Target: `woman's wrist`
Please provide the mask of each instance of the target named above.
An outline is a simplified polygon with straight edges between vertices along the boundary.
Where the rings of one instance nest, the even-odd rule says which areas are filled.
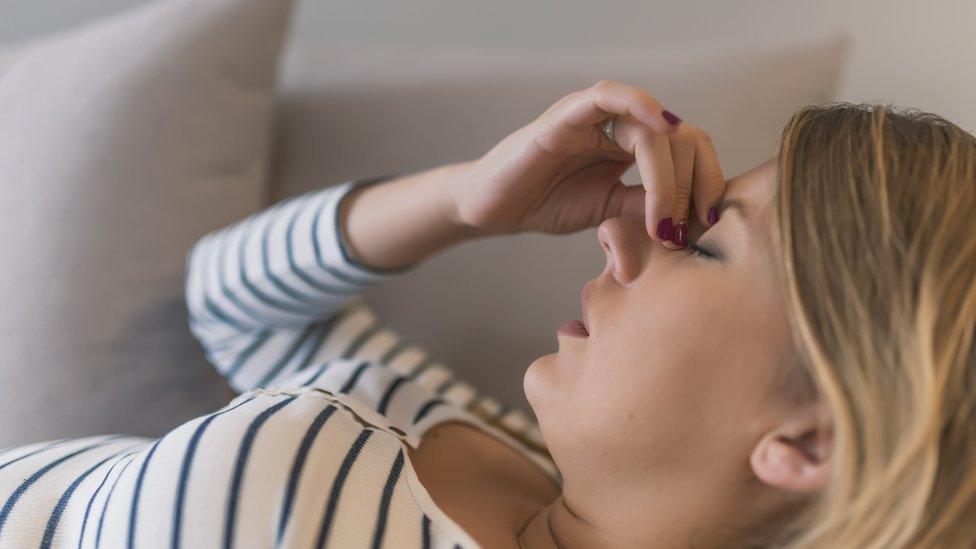
[[[368,268],[379,270],[396,270],[409,269],[428,257],[455,244],[488,235],[482,231],[462,222],[457,214],[454,198],[456,188],[463,185],[470,172],[470,162],[457,162],[354,189],[341,199],[337,213],[341,237],[351,258]]]

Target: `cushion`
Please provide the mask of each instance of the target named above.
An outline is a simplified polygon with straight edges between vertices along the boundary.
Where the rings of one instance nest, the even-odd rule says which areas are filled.
[[[5,312],[0,316],[0,433],[0,446],[107,432],[122,432],[151,436],[226,402],[226,389],[189,332],[183,298],[185,255],[198,237],[258,210],[265,202],[267,164],[270,144],[277,64],[292,0],[164,0],[149,3],[54,35],[28,41],[0,56],[0,232],[4,235],[0,290]]]
[[[341,46],[312,35],[298,35],[285,55],[281,85],[281,110],[275,144],[273,194],[277,199],[351,178],[390,173],[409,173],[439,164],[478,158],[508,134],[531,121],[562,96],[606,78],[646,88],[670,110],[711,134],[728,179],[773,156],[780,131],[791,113],[804,104],[833,99],[849,43],[842,35],[776,45],[759,45],[740,40],[701,45],[577,52],[511,51]],[[522,373],[535,358],[558,349],[554,331],[562,322],[579,317],[581,286],[604,270],[605,256],[593,229],[562,237],[537,234],[492,238],[463,244],[431,258],[409,273],[372,290],[365,298],[379,316],[464,376],[499,397],[527,409],[522,392]],[[626,183],[640,184],[636,167],[623,176]]]

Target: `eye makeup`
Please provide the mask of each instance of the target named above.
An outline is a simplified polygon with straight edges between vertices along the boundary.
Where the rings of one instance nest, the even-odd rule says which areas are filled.
[[[695,241],[689,238],[688,243],[688,248],[693,251],[692,255],[705,257],[711,259],[717,259],[717,255],[713,253],[709,250],[701,246]]]

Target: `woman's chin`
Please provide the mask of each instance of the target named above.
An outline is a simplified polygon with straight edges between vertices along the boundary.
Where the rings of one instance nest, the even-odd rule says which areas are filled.
[[[523,376],[523,390],[527,400],[534,410],[553,390],[553,377],[555,374],[554,370],[558,367],[556,353],[550,353],[539,357],[529,364]]]

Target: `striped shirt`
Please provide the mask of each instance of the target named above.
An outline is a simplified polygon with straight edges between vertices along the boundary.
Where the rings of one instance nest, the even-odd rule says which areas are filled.
[[[483,394],[419,346],[406,343],[394,330],[380,325],[360,294],[373,284],[411,269],[371,269],[350,258],[337,220],[339,202],[351,189],[393,178],[389,175],[351,181],[288,198],[229,226],[205,235],[187,252],[185,278],[190,330],[203,346],[207,358],[240,395],[219,410],[183,423],[157,439],[116,435],[44,442],[0,451],[0,547],[167,547],[171,548],[290,547],[478,547],[477,542],[441,510],[418,479],[405,449],[418,447],[425,430],[448,420],[464,421],[514,447],[561,485],[562,479],[546,449],[536,422],[520,411]]]

